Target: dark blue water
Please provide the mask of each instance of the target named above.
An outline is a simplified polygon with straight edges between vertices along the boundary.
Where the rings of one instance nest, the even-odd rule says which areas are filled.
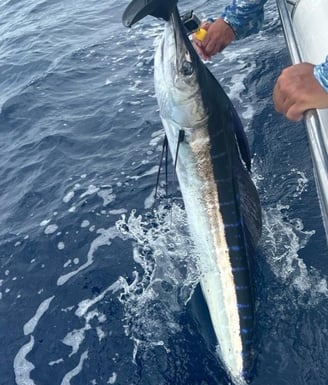
[[[162,24],[150,18],[129,31],[121,26],[120,16],[128,2],[102,1],[3,0],[0,4],[0,136],[0,176],[0,325],[0,385],[56,385],[99,384],[224,385],[229,383],[213,351],[208,348],[190,306],[190,298],[199,280],[197,263],[188,234],[184,210],[176,202],[171,209],[163,199],[152,209],[154,188],[163,134],[158,115],[152,77],[154,40],[160,35]],[[257,294],[257,355],[252,383],[258,385],[325,385],[328,377],[328,290],[327,285],[328,263],[326,245],[314,183],[310,155],[303,123],[290,123],[274,112],[270,95],[274,81],[289,61],[274,2],[269,0],[264,29],[259,35],[234,44],[208,64],[235,104],[245,126],[252,150],[254,176],[263,206],[264,231],[255,264],[254,278]],[[196,3],[189,1],[180,2],[183,9],[197,8],[201,17],[215,16],[225,1]]]

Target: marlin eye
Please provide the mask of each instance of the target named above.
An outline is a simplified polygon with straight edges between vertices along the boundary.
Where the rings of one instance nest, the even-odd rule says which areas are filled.
[[[181,67],[181,74],[185,76],[188,76],[193,74],[194,70],[192,63],[186,60],[184,60]]]

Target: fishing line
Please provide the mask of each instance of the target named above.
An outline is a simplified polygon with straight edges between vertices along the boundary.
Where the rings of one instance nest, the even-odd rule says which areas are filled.
[[[154,194],[155,200],[159,197],[158,193],[160,182],[160,177],[163,166],[163,161],[165,157],[165,193],[166,199],[168,196],[168,144],[168,140],[165,134],[163,142],[159,166],[157,174],[155,192]],[[174,162],[173,177],[173,186],[177,185],[177,176],[176,172],[179,152],[180,146],[184,140],[185,136],[185,130],[179,130],[177,145],[176,149]],[[172,196],[174,195],[174,191],[172,191]]]

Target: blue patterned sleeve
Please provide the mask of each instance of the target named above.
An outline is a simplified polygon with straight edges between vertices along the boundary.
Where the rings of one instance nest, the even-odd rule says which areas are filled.
[[[328,55],[325,62],[314,67],[314,76],[325,90],[327,93],[328,91]]]
[[[246,37],[254,33],[257,33],[262,25],[264,17],[264,12],[263,7],[267,0],[232,0],[232,3],[226,7],[221,17],[231,26],[235,33],[237,39],[241,39]]]

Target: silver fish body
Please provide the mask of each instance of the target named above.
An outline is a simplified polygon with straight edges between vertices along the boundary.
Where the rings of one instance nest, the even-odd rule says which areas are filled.
[[[154,68],[155,91],[163,124],[173,159],[176,164],[176,170],[188,220],[191,235],[199,257],[199,265],[201,273],[201,288],[206,301],[218,345],[217,350],[221,360],[235,385],[241,385],[246,383],[247,372],[252,360],[252,339],[254,322],[253,305],[253,293],[249,262],[253,255],[261,230],[261,211],[258,196],[245,165],[250,166],[249,152],[239,120],[230,101],[218,83],[196,54],[184,30],[177,9],[165,25],[163,37],[156,50]],[[185,133],[177,151],[180,131]]]

